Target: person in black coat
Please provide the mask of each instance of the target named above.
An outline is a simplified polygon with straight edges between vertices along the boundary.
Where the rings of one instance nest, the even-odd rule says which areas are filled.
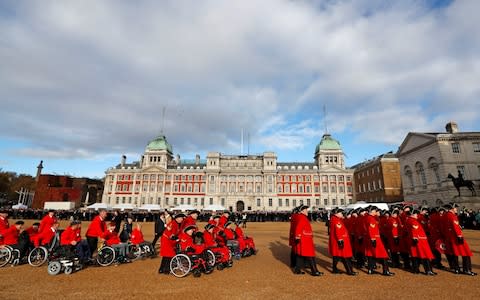
[[[128,214],[126,222],[124,223],[122,231],[120,235],[120,239],[122,243],[125,243],[129,241],[133,228],[133,218],[130,214],[129,216]]]
[[[118,211],[114,211],[111,222],[115,223],[115,232],[120,232],[120,230],[122,219],[122,215]]]
[[[152,242],[154,249],[158,240],[162,235],[165,229],[165,217],[164,213],[161,213],[156,219],[154,225],[154,230],[155,234],[154,238]]]

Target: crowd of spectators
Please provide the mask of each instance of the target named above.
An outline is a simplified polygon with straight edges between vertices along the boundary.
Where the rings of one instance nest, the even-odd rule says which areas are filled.
[[[258,211],[254,212],[233,213],[234,220],[242,220],[245,222],[289,222],[291,213],[289,212],[279,212]],[[58,220],[72,220],[91,221],[98,213],[93,210],[60,210],[56,212]],[[480,210],[462,209],[458,215],[461,226],[466,229],[480,229]],[[12,208],[9,212],[9,217],[13,219],[30,219],[39,220],[48,212],[46,210],[38,209],[16,210]],[[137,211],[119,212],[124,215],[130,215],[135,222],[153,222],[159,217],[159,212]],[[309,213],[310,220],[316,222],[326,222],[328,219],[328,212],[325,210],[316,210]],[[198,221],[207,222],[212,214],[216,212],[202,212],[199,216]],[[113,211],[110,211],[108,219],[113,215]]]

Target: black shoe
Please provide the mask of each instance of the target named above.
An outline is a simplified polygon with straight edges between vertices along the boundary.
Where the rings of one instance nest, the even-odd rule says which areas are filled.
[[[389,271],[385,271],[381,274],[384,276],[393,276],[396,274],[394,273]]]
[[[375,273],[373,269],[369,269],[367,272],[368,275],[372,275],[375,274]]]
[[[425,275],[430,276],[434,276],[438,274],[432,271],[427,271],[429,272],[425,272]]]
[[[332,272],[332,274],[340,274],[341,272],[337,269],[333,269]]]
[[[353,271],[351,272],[347,272],[347,275],[351,276],[355,276],[359,274],[358,273]]]
[[[294,274],[298,275],[305,274],[305,272],[297,269],[295,269],[294,272]]]
[[[451,271],[455,274],[460,274],[460,272],[461,274],[460,269],[454,269]]]
[[[477,273],[470,271],[464,271],[463,274],[471,276],[476,276],[477,274]]]
[[[310,274],[313,276],[319,276],[323,275],[323,273],[318,271],[315,271]]]

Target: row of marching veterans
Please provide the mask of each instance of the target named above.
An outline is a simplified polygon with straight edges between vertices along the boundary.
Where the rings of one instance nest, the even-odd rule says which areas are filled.
[[[164,226],[160,239],[160,254],[162,258],[158,273],[167,275],[171,273],[171,259],[180,253],[192,256],[205,256],[207,251],[214,252],[220,270],[226,267],[231,267],[233,263],[233,258],[239,259],[246,256],[255,255],[257,251],[253,239],[245,235],[241,227],[241,221],[234,222],[230,221],[231,217],[231,211],[225,211],[220,215],[212,215],[203,229],[197,227],[197,220],[200,213],[198,210],[193,210],[186,215],[182,213],[172,215],[166,212],[161,216]],[[208,274],[213,266],[206,265],[202,271]]]
[[[117,258],[117,262],[128,262],[128,245],[144,245],[149,243],[144,240],[140,224],[133,228],[124,241],[120,237],[115,222],[106,222],[107,212],[102,209],[89,225],[84,237],[82,240],[81,225],[81,221],[75,220],[71,221],[69,226],[64,229],[59,228],[59,223],[54,210],[50,210],[39,222],[33,223],[29,228],[24,228],[24,221],[18,221],[14,224],[9,224],[8,211],[2,210],[0,213],[0,247],[8,247],[18,250],[20,255],[19,260],[20,263],[25,262],[31,251],[42,247],[50,252],[52,252],[60,248],[73,255],[77,256],[83,266],[94,263],[92,256],[99,246],[108,246],[118,250]],[[130,219],[130,227],[134,227]],[[51,253],[46,253],[51,258]],[[151,246],[153,254],[154,249]]]
[[[471,259],[472,253],[464,237],[457,216],[458,205],[453,203],[437,208],[427,208],[415,209],[411,206],[393,207],[388,211],[380,211],[375,205],[346,212],[341,209],[333,209],[330,213],[329,228],[329,252],[332,257],[332,273],[336,274],[340,273],[337,265],[341,260],[348,275],[358,275],[353,269],[354,262],[357,269],[366,268],[366,273],[370,275],[376,273],[377,263],[382,264],[382,276],[394,276],[388,267],[403,268],[415,274],[421,273],[419,267],[423,264],[424,274],[432,276],[437,275],[432,268],[445,269],[441,262],[443,253],[446,257],[452,273],[473,276],[477,275],[472,269]],[[313,239],[313,232],[308,219],[308,206],[302,206],[295,209],[292,214],[290,227],[291,265],[295,274],[304,274],[305,259],[311,269],[311,274],[317,276],[323,274],[318,271],[314,260],[315,250]],[[462,269],[459,263],[460,255],[462,259]]]

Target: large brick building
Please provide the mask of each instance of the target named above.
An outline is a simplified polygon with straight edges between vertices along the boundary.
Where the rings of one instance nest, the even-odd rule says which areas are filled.
[[[100,180],[84,178],[74,178],[69,176],[49,175],[47,174],[43,175],[37,174],[37,180],[35,192],[32,204],[32,208],[44,208],[45,202],[74,202],[76,208],[85,204],[86,199],[88,203],[94,203],[100,200],[103,192],[103,182]]]
[[[392,152],[389,152],[362,163],[353,166],[355,183],[355,197],[356,201],[375,202],[386,202],[390,203],[403,201],[403,194],[399,160]]]
[[[315,149],[314,162],[278,162],[275,152],[267,152],[257,155],[227,155],[211,151],[203,161],[198,154],[194,160],[181,160],[179,156],[174,160],[172,147],[167,141],[165,136],[161,135],[149,142],[139,161],[128,164],[124,155],[120,164],[106,171],[105,186],[102,202],[113,206],[117,204],[130,204],[139,207],[145,204],[158,204],[166,209],[183,204],[188,204],[200,209],[212,204],[221,205],[233,211],[285,211],[304,203],[314,208],[331,207],[353,203],[353,191],[352,182],[353,170],[345,168],[343,151],[339,143],[326,133]]]

